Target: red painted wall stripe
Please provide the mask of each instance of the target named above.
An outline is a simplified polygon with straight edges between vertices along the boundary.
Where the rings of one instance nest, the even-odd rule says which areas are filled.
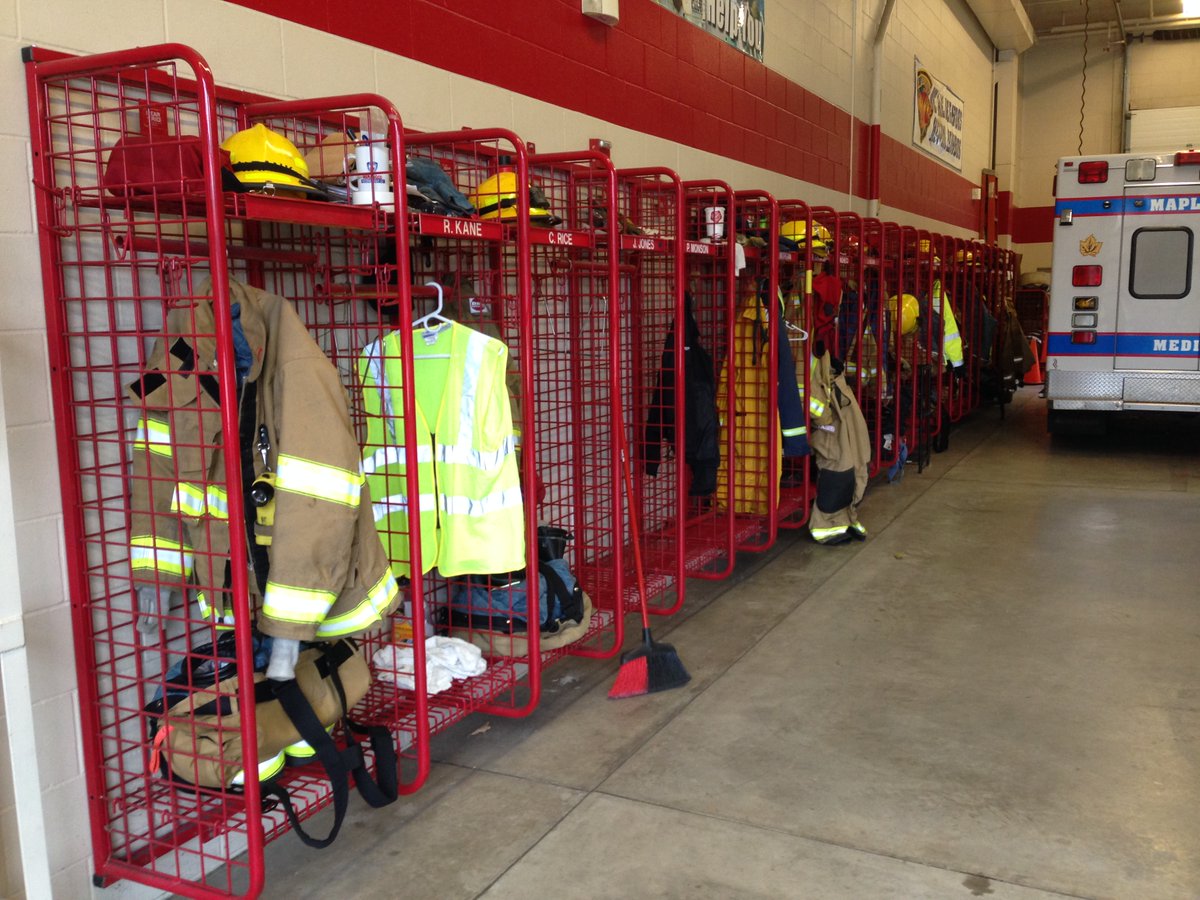
[[[1013,229],[1012,233],[1014,243],[1040,243],[1051,242],[1053,238],[1054,214],[1054,206],[1044,206],[1040,207],[1013,208]]]
[[[353,40],[629,128],[717,154],[847,194],[853,170],[855,195],[868,197],[866,125],[844,111],[706,33],[651,0],[622,0],[619,25],[606,28],[581,14],[578,0],[523,0],[519,5],[486,0],[363,0],[352,7],[330,0],[231,0],[237,4]],[[883,204],[964,228],[976,227],[976,203],[969,198],[975,183],[909,146],[883,135],[881,143],[879,198]],[[404,97],[392,97],[403,115]],[[855,134],[854,158],[849,147],[852,130]]]

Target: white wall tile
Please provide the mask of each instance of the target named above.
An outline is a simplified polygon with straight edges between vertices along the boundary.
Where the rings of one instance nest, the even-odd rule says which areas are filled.
[[[17,558],[21,560],[20,573],[20,586],[22,609],[28,612],[48,609],[67,602],[67,590],[61,576],[64,571],[62,552],[62,519],[54,515],[16,523]]]
[[[375,82],[374,51],[367,46],[287,22],[282,22],[283,58],[287,94],[296,97],[317,97],[370,91]]]
[[[448,130],[454,127],[449,99],[451,80],[450,73],[422,63],[381,51],[375,51],[376,91],[397,105],[405,127],[427,132]]]
[[[44,816],[49,830],[53,831],[53,840],[49,843],[48,852],[51,872],[57,872],[79,863],[81,858],[80,849],[90,847],[88,817],[84,812],[87,800],[84,779],[80,776],[53,787],[43,792]]]
[[[11,806],[0,807],[0,896],[7,898],[23,898],[24,894],[19,839],[15,807]]]
[[[0,232],[32,232],[33,222],[28,192],[24,190],[0,205]],[[21,181],[29,184],[28,141],[22,138],[6,136],[0,136],[0,171],[11,173],[20,173]]]
[[[1132,43],[1129,47],[1130,91],[1130,107],[1137,109],[1200,106],[1200,50],[1193,41],[1165,42]]]
[[[15,234],[0,234],[0,281],[6,286],[0,301],[0,331],[28,331],[39,332],[45,330],[45,308],[37,236],[31,233]]]
[[[18,34],[17,0],[0,0],[0,34],[14,36]]]
[[[40,781],[43,791],[56,784],[72,780],[82,775],[80,764],[80,742],[75,695],[73,691],[37,703],[33,709],[34,719],[37,726],[37,749]]]
[[[43,733],[43,728],[52,726],[56,723],[53,717],[46,719],[39,715],[41,702],[53,698],[67,695],[76,688],[73,644],[69,608],[64,605],[59,607],[26,614],[24,623],[30,674],[30,694],[35,707],[35,725],[39,738]],[[47,821],[54,821],[48,814]]]
[[[456,127],[487,128],[503,128],[514,129],[512,92],[502,88],[481,84],[460,76],[452,75],[449,97],[452,119]],[[534,135],[522,135],[518,133],[518,137],[537,139]]]
[[[17,522],[56,514],[61,510],[55,437],[53,428],[49,423],[8,429],[10,470],[12,477],[13,511]],[[5,382],[10,377],[6,367]]]
[[[282,20],[232,4],[222,3],[217,0],[165,0],[166,31],[169,40],[189,45],[206,58],[218,83],[272,95],[284,94],[285,89],[283,54]]]
[[[587,143],[579,145],[571,145],[566,142],[565,131],[565,117],[575,114],[541,101],[519,94],[511,94],[513,113],[513,131],[524,140],[535,142],[539,153],[586,149]]]
[[[88,859],[83,859],[54,873],[51,878],[51,887],[55,900],[72,900],[83,897],[97,897],[102,899],[105,895],[105,891],[93,891],[90,863]],[[148,892],[142,896],[152,896]],[[156,896],[164,896],[160,893]]]
[[[102,8],[90,0],[19,0],[20,36],[25,42],[81,52],[97,52],[162,43],[166,38],[162,0],[121,0],[119,15],[111,8]]]
[[[51,421],[50,412],[49,381],[44,375],[49,369],[43,333],[27,331],[0,333],[0,366],[2,370],[3,392],[7,426],[11,427]]]
[[[4,809],[14,806],[15,800],[13,781],[13,775],[9,747],[7,720],[4,716],[0,714],[0,809]],[[6,896],[1,890],[0,896]],[[0,690],[1,697],[4,691]]]

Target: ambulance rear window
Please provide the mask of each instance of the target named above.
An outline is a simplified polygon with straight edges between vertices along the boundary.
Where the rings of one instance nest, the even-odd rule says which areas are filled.
[[[1193,232],[1187,228],[1142,228],[1133,232],[1129,289],[1132,296],[1145,299],[1177,299],[1186,296],[1190,290],[1193,248]]]

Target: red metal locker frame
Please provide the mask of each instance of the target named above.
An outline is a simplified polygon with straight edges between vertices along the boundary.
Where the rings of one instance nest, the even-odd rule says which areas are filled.
[[[715,379],[719,379],[723,366],[736,364],[732,323],[736,300],[735,245],[731,230],[736,207],[734,193],[727,183],[720,181],[684,181],[685,218],[682,238],[685,255],[685,290],[693,295],[693,310],[706,348],[713,357]],[[724,579],[731,573],[736,562],[734,504],[718,505],[715,492],[710,496],[691,496],[689,492],[684,543],[685,566],[689,576],[710,580]],[[706,235],[705,209],[723,208],[725,221],[724,237],[710,240]],[[722,465],[733,455],[736,437],[736,422],[721,438]],[[725,391],[726,408],[735,409],[734,379],[727,377]]]
[[[510,387],[519,387],[521,475],[527,571],[537,571],[537,533],[539,422],[535,396],[534,347],[525,337],[533,334],[532,287],[529,251],[532,234],[529,191],[516,190],[513,217],[501,215],[493,219],[457,218],[422,212],[410,214],[407,251],[411,255],[414,281],[435,281],[447,286],[446,295],[458,308],[448,307],[448,314],[461,324],[489,329],[509,346]],[[543,656],[537,627],[513,636],[474,626],[450,624],[451,592],[465,588],[464,580],[439,578],[428,579],[425,608],[438,630],[480,644],[490,667],[483,677],[462,682],[430,703],[433,731],[438,732],[475,711],[511,718],[532,713],[540,700]],[[511,171],[517,186],[530,184],[529,152],[523,140],[507,129],[465,129],[458,131],[407,135],[409,156],[434,160],[468,197],[491,177]]]
[[[621,376],[627,370],[622,329],[625,298],[620,293],[620,238],[616,173],[607,154],[597,149],[534,155],[530,160],[532,177],[554,211],[565,219],[560,228],[532,228],[529,251],[534,290],[531,298],[538,388],[534,402],[539,406],[537,444],[542,473],[565,468],[569,476],[556,503],[550,496],[538,509],[538,522],[566,527],[576,536],[568,551],[571,567],[595,607],[588,635],[558,653],[604,658],[618,653],[624,641],[624,616],[628,593],[626,549],[628,538],[619,448],[629,402]],[[557,366],[552,354],[561,354],[566,343],[566,366]],[[551,309],[550,303],[566,303],[566,310]],[[565,377],[565,389],[555,384]]]
[[[864,242],[864,220],[856,213],[843,211],[837,214],[835,222],[837,229],[837,271],[842,283],[843,293],[839,316],[839,351],[844,357],[847,383],[854,388],[856,397],[870,431],[878,431],[870,425],[879,421],[882,408],[881,372],[882,368],[879,358],[879,345],[874,333],[881,331],[881,324],[871,320],[865,291],[866,249]],[[878,474],[880,465],[878,449],[872,440],[872,452],[869,467],[870,478]],[[868,334],[876,351],[873,357],[866,353],[864,334]],[[873,307],[878,315],[878,303]]]
[[[874,351],[862,363],[866,372],[875,382],[875,403],[861,404],[871,439],[872,452],[871,475],[877,475],[881,469],[892,467],[900,455],[900,407],[896,397],[894,308],[888,301],[894,289],[888,267],[883,265],[883,245],[887,230],[879,218],[869,217],[863,219],[862,272],[859,293],[859,307],[862,312],[859,328],[859,342],[869,333]]]
[[[682,609],[686,592],[683,528],[686,512],[686,460],[684,330],[680,325],[684,294],[683,187],[678,175],[669,169],[653,167],[617,170],[619,215],[633,226],[620,229],[622,293],[629,296],[629,323],[626,327],[629,365],[620,370],[631,378],[628,426],[632,433],[634,489],[639,501],[639,523],[650,613],[669,616]],[[657,450],[660,457],[651,475],[646,434],[650,417],[664,418],[669,414],[674,424],[674,440]],[[659,381],[668,373],[660,372],[666,347],[670,346],[675,364],[670,375],[676,388],[669,397],[659,397]],[[626,590],[626,612],[638,611],[638,598]],[[627,569],[633,554],[627,554],[626,584],[636,588],[636,580]]]
[[[813,284],[812,279],[812,240],[806,240],[804,249],[800,252],[780,249],[778,239],[787,222],[802,222],[805,235],[812,235],[812,218],[809,206],[801,200],[790,199],[778,201],[778,227],[769,239],[771,251],[777,256],[778,283],[784,297],[784,327],[788,329],[788,339],[796,369],[806,428],[810,427],[811,336]],[[807,525],[815,490],[812,474],[812,458],[808,457],[780,460],[780,496],[776,511],[778,528],[797,529]]]
[[[228,256],[250,261],[272,256],[226,252],[227,221],[236,216],[249,222],[278,216],[370,228],[361,211],[304,210],[293,200],[222,195],[216,151],[220,121],[212,73],[200,55],[182,45],[165,45],[84,58],[57,58],[35,51],[27,53],[40,235],[47,306],[74,629],[96,878],[101,882],[126,877],[192,897],[229,896],[236,889],[255,896],[263,884],[262,846],[287,828],[280,811],[262,816],[257,779],[251,778],[242,792],[181,788],[151,772],[142,706],[152,685],[162,689],[167,653],[216,665],[214,650],[201,657],[193,646],[199,636],[215,637],[211,626],[190,618],[190,602],[181,616],[160,610],[157,622],[178,633],[157,647],[158,677],[142,675],[147,648],[132,634],[133,610],[111,602],[132,592],[124,539],[129,476],[119,387],[139,371],[143,342],[157,334],[141,317],[142,304],[179,304],[196,295],[190,270],[228,271]],[[167,172],[139,196],[106,193],[101,177],[104,148],[134,133],[172,148],[194,122],[204,172],[198,182],[181,182],[178,172]],[[205,524],[206,533],[227,532],[239,695],[254,691],[250,641],[245,544],[216,516]],[[185,337],[214,339],[218,372],[234,371],[228,284],[218,277],[211,287],[215,331],[208,335],[193,328]],[[285,778],[302,818],[330,802],[328,786],[306,766]],[[208,446],[224,457],[229,522],[243,521],[239,454],[225,442]],[[237,433],[234,379],[216,377],[222,433]],[[253,704],[248,704],[237,731],[245,747],[256,747]],[[88,273],[130,271],[133,291],[123,294],[109,276],[97,283]],[[208,882],[212,867],[224,864],[224,885]],[[193,240],[189,222],[203,227],[210,240]],[[142,131],[128,131],[128,118],[138,111]],[[148,242],[175,264],[161,266]],[[103,526],[107,514],[122,519],[122,527]],[[90,327],[97,316],[110,324],[107,331]],[[174,124],[174,133],[151,123],[158,119]],[[244,840],[247,860],[234,858]],[[215,592],[222,586],[200,582],[198,586]],[[159,284],[147,292],[142,276]],[[128,692],[142,696],[129,706]],[[165,859],[167,871],[152,868]]]
[[[778,347],[772,329],[780,326],[776,304],[779,282],[779,205],[771,194],[758,190],[735,191],[732,218],[726,224],[728,238],[757,237],[766,242],[766,247],[742,246],[745,268],[735,274],[737,288],[733,328],[736,359],[733,369],[739,382],[754,375],[765,380],[766,427],[755,427],[747,424],[747,397],[737,398],[744,407],[734,437],[734,453],[723,459],[718,476],[718,503],[725,487],[727,500],[735,510],[734,541],[737,551],[763,552],[775,544],[780,512],[780,432],[778,404]],[[747,337],[754,343],[748,349],[744,344]],[[753,324],[747,319],[753,313]]]

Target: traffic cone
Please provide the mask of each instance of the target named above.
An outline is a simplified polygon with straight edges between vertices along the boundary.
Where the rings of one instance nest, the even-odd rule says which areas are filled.
[[[1030,349],[1033,360],[1033,364],[1023,378],[1024,385],[1040,385],[1044,384],[1044,380],[1040,362],[1040,354],[1036,338],[1030,338]]]

